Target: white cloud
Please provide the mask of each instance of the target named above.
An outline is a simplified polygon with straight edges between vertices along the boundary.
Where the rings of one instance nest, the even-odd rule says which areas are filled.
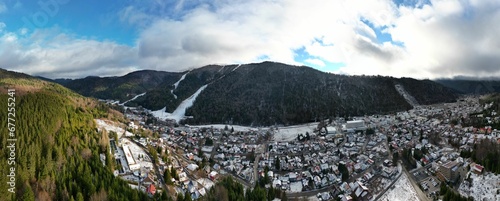
[[[395,14],[391,3],[380,1],[353,4],[352,1],[292,1],[281,2],[256,0],[236,2],[229,1],[207,6],[200,6],[184,16],[179,20],[164,19],[156,22],[143,32],[139,40],[139,48],[141,57],[146,61],[143,65],[162,68],[155,64],[162,63],[165,70],[175,70],[181,68],[204,65],[210,63],[253,62],[264,55],[270,60],[292,64],[297,64],[294,57],[294,51],[303,47],[311,55],[330,62],[346,62],[351,50],[355,48],[353,44],[359,41],[361,35],[373,42],[376,38],[375,32],[359,20],[366,12],[366,19],[373,19],[376,26],[384,26],[393,20]],[[382,9],[389,12],[383,15],[376,15],[372,8]],[[360,10],[356,10],[360,7],[350,8],[357,5],[363,5]],[[321,43],[317,42],[320,38]]]
[[[145,27],[151,23],[154,19],[154,17],[145,13],[145,12],[133,6],[127,6],[119,11],[118,16],[120,20],[120,21],[125,22],[128,24],[133,25],[140,27]]]
[[[497,25],[500,20],[500,2],[486,6],[484,4],[472,5],[471,2],[454,0],[434,0],[431,6],[423,6],[422,8],[404,7],[399,8],[400,15],[388,31],[394,40],[404,43],[404,48],[398,54],[399,58],[387,64],[374,63],[381,71],[391,75],[404,76],[427,77],[431,78],[440,77],[450,77],[458,75],[468,75],[481,77],[491,75],[500,76],[500,58],[493,56],[500,54],[499,40],[496,36],[500,35],[500,29]],[[361,69],[351,66],[346,66],[345,70]]]
[[[23,28],[19,29],[19,34],[22,35],[26,35],[27,34],[29,30],[26,28]]]
[[[315,65],[315,66],[324,67],[327,65],[321,60],[319,59],[307,59],[305,60],[304,61],[304,62]]]
[[[140,33],[133,47],[120,45],[110,41],[95,41],[57,33],[28,43],[29,38],[36,38],[36,32],[7,43],[7,33],[2,38],[1,45],[14,48],[12,52],[0,48],[0,63],[11,57],[15,60],[6,62],[29,73],[64,76],[103,75],[97,71],[108,68],[108,74],[120,74],[136,68],[178,71],[213,63],[239,63],[256,62],[264,59],[293,64],[301,62],[322,66],[327,62],[346,64],[336,72],[352,74],[376,74],[396,76],[410,76],[420,78],[449,77],[459,75],[482,76],[500,76],[500,41],[497,37],[500,33],[500,0],[431,0],[429,5],[416,0],[417,6],[397,6],[390,0],[338,0],[334,1],[318,0],[292,0],[284,1],[258,0],[178,1],[170,4],[152,0],[149,7],[141,7],[138,3],[125,6],[118,14],[122,22],[138,27]],[[387,42],[379,44],[375,30],[360,20],[366,21],[384,33],[390,34],[393,40],[402,46]],[[304,61],[295,61],[296,50],[302,50],[312,56]]]
[[[49,32],[38,31],[28,36],[20,36],[13,33],[4,34],[0,39],[0,62],[4,68],[52,78],[75,78],[93,75],[106,76],[117,75],[121,75],[137,69],[135,65],[137,58],[134,49],[126,46],[118,45],[112,42],[79,39],[63,34],[53,35]]]

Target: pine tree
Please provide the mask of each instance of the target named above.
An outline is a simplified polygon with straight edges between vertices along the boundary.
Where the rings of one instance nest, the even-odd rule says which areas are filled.
[[[22,196],[21,200],[26,201],[31,201],[35,200],[35,197],[33,192],[30,186],[28,185],[30,184],[25,184],[25,187],[24,192]]]
[[[172,176],[170,172],[169,168],[166,168],[164,174],[164,179],[167,184],[167,185],[171,185],[173,184],[172,181]]]
[[[186,192],[184,197],[184,201],[192,201],[191,194],[188,192]]]
[[[347,181],[349,177],[349,172],[347,168],[344,164],[340,163],[338,166],[338,168],[340,172],[342,175],[342,181]]]
[[[84,201],[84,198],[81,192],[78,192],[76,197],[76,201]]]

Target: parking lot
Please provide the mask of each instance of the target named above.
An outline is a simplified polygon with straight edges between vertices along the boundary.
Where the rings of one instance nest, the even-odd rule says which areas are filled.
[[[432,192],[440,189],[440,181],[433,177],[429,177],[420,182],[419,183],[424,189],[424,191]]]
[[[430,175],[430,173],[424,168],[421,169],[413,173],[412,174],[415,179],[415,181],[420,182],[429,177]]]
[[[412,173],[411,173],[414,178],[417,182],[422,188],[423,192],[430,198],[432,198],[434,194],[439,195],[440,186],[440,182],[436,177],[432,176],[432,173],[428,171],[430,170],[425,168],[422,168],[418,170]]]

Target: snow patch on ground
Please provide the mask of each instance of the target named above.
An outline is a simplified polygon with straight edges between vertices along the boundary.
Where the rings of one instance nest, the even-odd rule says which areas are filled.
[[[181,77],[175,84],[174,82],[174,90],[177,88],[180,83],[180,82],[184,80],[186,76],[189,72],[188,72],[183,75]]]
[[[212,128],[222,130],[227,126],[229,130],[232,128],[235,130],[233,131],[254,131],[259,129],[257,128],[250,127],[244,126],[233,125],[219,124],[209,124],[207,125],[198,125],[192,126],[190,127],[197,128]]]
[[[303,188],[302,182],[294,182],[290,184],[290,188],[289,192],[297,193],[298,192],[302,192],[302,186]]]
[[[188,108],[192,106],[197,97],[207,86],[208,85],[204,85],[198,89],[195,93],[188,98],[181,102],[181,104],[171,113],[165,112],[165,108],[156,111],[152,111],[151,114],[156,117],[163,120],[170,119],[174,120],[178,123],[181,119],[185,118],[185,113]]]
[[[308,197],[307,200],[310,201],[321,201],[315,196],[310,196],[312,197]]]
[[[220,69],[217,71],[220,72],[225,68],[225,65],[222,65]]]
[[[459,188],[459,193],[464,196],[469,197],[467,196],[472,196],[475,200],[494,201],[500,201],[500,194],[496,193],[500,191],[500,175],[496,175],[492,173],[487,173],[480,175],[473,173],[469,173],[472,180],[472,187],[468,181],[463,181]]]
[[[305,134],[308,131],[311,135],[316,127],[317,127],[318,123],[311,123],[307,124],[293,126],[281,127],[272,127],[274,131],[274,141],[292,141],[296,139],[299,133]],[[259,131],[257,130],[263,131],[270,130],[271,127],[253,127],[233,125],[226,125],[230,130],[232,126],[235,131]],[[225,128],[226,124],[210,124],[206,125],[192,125],[189,127],[198,128],[212,128],[221,130]],[[160,112],[156,111],[158,116],[169,116],[164,112]]]
[[[155,117],[163,120],[169,118],[171,115],[171,113],[166,112],[166,107],[163,108],[159,110],[154,111],[150,111],[151,114]]]
[[[274,141],[292,141],[296,139],[299,133],[305,134],[308,131],[311,135],[316,127],[317,127],[318,123],[311,123],[307,124],[293,126],[283,127],[273,127],[274,131]],[[270,127],[253,127],[233,125],[227,125],[229,129],[233,128],[236,131],[259,131],[257,130],[263,131],[270,130]],[[191,125],[191,127],[196,128],[212,128],[221,130],[225,128],[226,124],[210,124],[206,125]],[[162,115],[160,110],[157,115],[159,116]],[[163,114],[164,117],[169,115]]]
[[[149,168],[151,171],[153,168],[153,164],[151,161],[151,160],[144,150],[136,144],[132,142],[127,138],[123,138],[122,143],[128,145],[131,153],[132,153],[132,157],[133,157],[135,161],[141,165],[141,167]]]
[[[120,139],[125,132],[125,136],[133,136],[135,135],[129,132],[124,129],[125,125],[107,120],[97,119],[95,119],[95,120],[97,124],[97,128],[101,130],[105,130],[108,132],[113,131],[117,133],[119,139]]]
[[[301,125],[284,127],[278,127],[275,131],[274,136],[274,140],[277,141],[291,141],[297,138],[298,134],[300,133],[304,134],[308,131],[311,135],[316,127],[317,128],[318,123],[308,123],[310,124],[305,124]]]
[[[170,91],[172,95],[173,95],[176,100],[177,98],[178,97],[174,94],[174,90],[177,88],[181,81],[185,79],[185,76],[190,72],[188,72],[183,75],[181,77],[175,84],[174,82],[174,89],[173,89]]]
[[[375,179],[373,185],[373,197],[378,197],[380,193],[381,193],[391,184],[391,180],[381,177],[379,177]]]
[[[386,192],[380,199],[380,200],[385,201],[399,201],[416,200],[420,200],[418,199],[416,191],[411,184],[406,174],[402,174],[400,178],[396,182],[393,188]]]
[[[231,72],[235,71],[237,69],[242,65],[240,64],[238,64]]]
[[[413,96],[405,90],[405,89],[402,85],[396,84],[395,87],[399,94],[402,95],[409,104],[414,107],[419,106],[419,104]]]
[[[138,98],[139,97],[143,96],[147,93],[146,92],[138,95],[137,95],[131,99],[124,102],[118,105],[124,106],[123,105]]]

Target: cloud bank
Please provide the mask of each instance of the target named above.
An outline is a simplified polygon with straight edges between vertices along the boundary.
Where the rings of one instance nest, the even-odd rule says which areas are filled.
[[[269,60],[298,65],[309,65],[321,70],[339,73],[425,78],[451,77],[461,75],[480,77],[500,76],[500,1],[494,0],[437,0],[397,3],[387,0],[312,0],[308,1],[298,0],[277,1],[267,0],[229,0],[199,1],[181,1],[168,6],[158,1],[153,1],[146,5],[131,2],[115,14],[123,25],[135,27],[139,33],[133,45],[123,45],[112,41],[98,40],[64,32],[56,28],[11,32],[3,31],[0,25],[0,62],[3,68],[54,78],[59,77],[77,78],[92,75],[121,75],[134,70],[147,69],[170,71],[181,71],[209,64],[245,63]],[[329,64],[340,64],[340,68],[329,68]]]

